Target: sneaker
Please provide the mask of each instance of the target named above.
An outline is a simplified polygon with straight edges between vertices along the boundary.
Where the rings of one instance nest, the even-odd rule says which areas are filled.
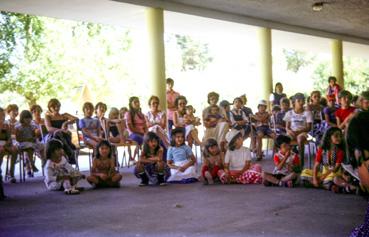
[[[214,185],[214,181],[212,177],[212,176],[209,171],[206,171],[204,175],[206,180],[207,180],[208,184],[212,185],[213,183]]]
[[[139,174],[139,175],[141,179],[141,183],[139,185],[140,187],[147,186],[149,182],[149,178],[147,177],[146,173],[143,173]]]

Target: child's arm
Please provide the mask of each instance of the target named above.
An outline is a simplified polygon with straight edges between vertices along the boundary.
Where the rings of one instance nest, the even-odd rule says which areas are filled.
[[[140,131],[133,126],[132,121],[133,117],[132,119],[129,113],[127,113],[128,115],[126,121],[127,128],[134,133],[142,134],[141,133],[141,131]]]
[[[284,166],[289,156],[289,154],[286,154],[284,158],[277,164],[279,165],[276,165],[277,169],[277,170],[281,170]],[[278,160],[279,162],[279,159]]]
[[[176,110],[173,115],[173,123],[175,127],[183,127],[183,125],[179,123],[178,117],[178,113]]]
[[[326,113],[324,114],[324,118],[327,124],[332,127],[337,127],[337,124],[330,121],[329,115]]]
[[[172,160],[168,160],[167,163],[168,167],[172,169],[178,169],[181,167],[174,165]]]
[[[183,172],[188,168],[191,166],[193,166],[195,164],[196,160],[195,156],[192,154],[193,155],[190,155],[189,159],[190,157],[190,159],[186,164],[178,169],[182,172]]]

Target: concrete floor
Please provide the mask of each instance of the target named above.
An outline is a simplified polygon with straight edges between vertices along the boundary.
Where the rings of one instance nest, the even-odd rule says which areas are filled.
[[[181,185],[169,185],[165,187],[137,187],[139,181],[132,174],[131,170],[122,169],[124,179],[120,189],[91,190],[85,180],[80,184],[87,189],[79,195],[73,196],[67,196],[60,192],[47,192],[42,181],[42,177],[38,177],[25,181],[27,183],[5,184],[5,190],[8,197],[5,201],[0,202],[0,236],[89,236],[227,236],[348,236],[353,227],[363,222],[364,214],[367,204],[363,197],[352,195],[336,194],[322,190],[299,188],[290,189],[286,188],[265,187],[261,185],[223,185],[205,186],[200,183]],[[271,171],[272,167],[271,159],[260,162],[264,168]]]

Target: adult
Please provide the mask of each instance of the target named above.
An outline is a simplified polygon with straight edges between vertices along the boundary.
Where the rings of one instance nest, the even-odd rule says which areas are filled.
[[[369,131],[369,111],[360,111],[353,117],[348,126],[347,133],[347,141],[349,149],[349,153],[351,158],[351,162],[353,165],[353,167],[357,167],[360,181],[360,183],[364,189],[369,190]],[[368,207],[366,212],[364,224],[357,227],[353,230],[350,236],[354,237],[365,236],[369,236],[369,202]]]
[[[269,101],[270,101],[272,106],[276,105],[280,105],[280,102],[282,98],[287,97],[285,93],[283,93],[283,87],[282,83],[278,82],[275,85],[274,92],[270,94]]]
[[[177,92],[173,90],[174,82],[174,80],[170,78],[167,78],[166,81],[167,89],[166,94],[167,106],[167,110],[168,128],[168,132],[170,136],[174,124],[173,119],[174,112],[176,111],[176,107],[175,102],[177,97],[181,95]]]
[[[225,118],[227,118],[223,109],[219,108],[219,114],[223,119],[218,120],[216,124],[212,124],[208,119],[209,111],[212,106],[216,106],[220,107],[217,105],[219,98],[219,94],[215,92],[210,92],[207,97],[209,106],[203,110],[202,115],[203,120],[205,129],[206,129],[204,134],[203,141],[205,141],[210,138],[214,138],[218,143],[222,147],[223,147],[226,141],[225,140],[225,136],[229,129],[229,125]]]
[[[69,163],[74,164],[76,163],[76,154],[75,152],[76,148],[72,142],[72,138],[71,133],[68,129],[68,125],[75,123],[78,118],[68,113],[60,113],[61,104],[58,99],[52,98],[48,103],[48,110],[45,115],[45,125],[47,129],[48,133],[46,136],[45,141],[49,141],[50,139],[55,138],[59,139],[63,144],[63,148],[66,155]]]
[[[31,106],[30,110],[33,118],[32,123],[38,127],[38,128],[36,131],[37,135],[40,137],[40,141],[44,143],[45,142],[44,139],[46,136],[48,132],[48,131],[45,124],[45,119],[42,118],[41,115],[43,111],[40,105],[34,104],[36,105]]]
[[[159,109],[160,103],[159,97],[152,95],[149,99],[148,104],[151,110],[147,112],[145,117],[148,130],[149,131],[154,133],[159,137],[165,148],[168,148],[169,144],[169,140],[167,135],[166,133],[167,121],[165,112]]]

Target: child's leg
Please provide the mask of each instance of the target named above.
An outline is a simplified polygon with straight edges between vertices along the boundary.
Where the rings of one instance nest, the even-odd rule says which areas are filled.
[[[99,178],[96,176],[92,175],[87,177],[87,181],[92,185],[95,184],[93,185],[98,185],[99,183]]]
[[[257,133],[256,142],[257,146],[257,150],[256,155],[257,153],[257,158],[260,159],[262,158],[262,138],[264,137],[264,133],[262,131],[258,131]]]
[[[291,173],[287,175],[281,179],[282,182],[286,182],[295,180],[298,176],[295,172],[291,172]]]
[[[212,172],[210,172],[212,177],[215,178],[216,178],[219,170],[219,166],[214,166],[214,168],[210,171]]]
[[[276,178],[273,174],[265,172],[262,173],[263,181],[263,182],[265,186],[269,186],[271,184],[269,183],[276,185],[278,185],[280,181],[280,180]]]
[[[112,182],[115,184],[119,183],[122,179],[122,175],[118,173],[115,173],[111,178]]]
[[[350,184],[351,183],[346,182],[346,180],[340,176],[336,176],[333,181],[333,183],[339,187],[344,189],[346,192],[350,193],[356,190],[356,187],[355,186]]]
[[[301,165],[300,163],[302,170],[304,167],[304,159],[305,155],[304,148],[307,137],[306,138],[306,133],[302,133],[297,136],[297,140],[299,151],[299,155],[301,163]]]
[[[39,170],[35,171],[33,169],[34,165],[35,167],[34,160],[34,156],[33,158],[34,153],[33,149],[27,149],[26,152],[28,161],[27,163],[27,167],[28,175],[33,175],[31,174],[33,171],[36,172]]]
[[[15,165],[18,153],[18,149],[14,146],[12,145],[8,150],[8,151],[11,155],[10,166],[10,171],[9,171],[11,179],[11,182],[15,182],[14,172],[15,170]]]
[[[156,163],[156,168],[158,175],[157,174],[158,184],[161,185],[165,185],[164,171],[165,167],[165,162],[163,161],[161,161]]]
[[[192,129],[190,133],[191,135],[191,136],[195,142],[195,144],[202,146],[202,143],[198,137],[198,131],[197,129],[193,129],[193,131]]]

